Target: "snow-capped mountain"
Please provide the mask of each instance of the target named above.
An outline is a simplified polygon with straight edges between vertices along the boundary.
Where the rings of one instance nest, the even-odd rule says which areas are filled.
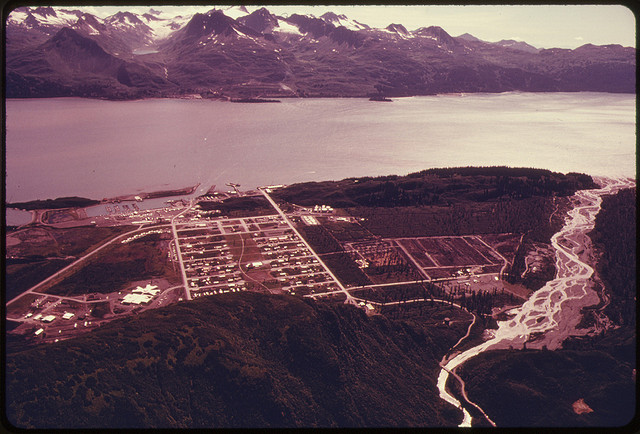
[[[165,16],[162,12],[151,9],[150,12],[138,16],[139,19],[150,28],[152,32],[151,36],[154,42],[165,39],[174,32],[178,30],[188,23],[191,18],[190,16],[181,16],[181,15],[170,17]]]
[[[388,26],[384,29],[393,34],[395,34],[402,36],[400,37],[406,38],[411,36],[410,34],[404,26],[400,24],[393,24],[393,23]]]
[[[124,10],[104,18],[71,8],[23,7],[11,12],[7,20],[7,95],[16,97],[72,95],[114,98],[135,98],[145,96],[172,96],[197,93],[207,96],[327,96],[414,95],[444,92],[546,91],[591,91],[635,92],[635,48],[611,46],[571,50],[540,50],[522,41],[505,40],[494,43],[483,41],[469,34],[453,37],[440,27],[432,26],[410,31],[399,23],[378,29],[334,13],[326,13],[319,17],[297,14],[277,15],[264,8],[229,6],[187,16],[170,16],[158,7],[140,15]]]
[[[541,50],[532,46],[523,41],[518,41],[510,39],[511,40],[502,40],[494,43],[494,44],[507,48],[533,53],[537,53]]]
[[[320,16],[320,18],[327,22],[332,24],[336,27],[344,27],[350,30],[356,30],[354,31],[369,29],[371,28],[368,25],[360,23],[357,21],[350,19],[344,15],[338,15],[332,12],[328,12]]]
[[[74,24],[83,13],[78,10],[73,10],[61,9],[50,7],[39,7],[35,8],[26,7],[13,10],[6,21],[8,25],[18,26],[30,29],[38,29],[43,30],[58,29],[65,26],[69,26]]]

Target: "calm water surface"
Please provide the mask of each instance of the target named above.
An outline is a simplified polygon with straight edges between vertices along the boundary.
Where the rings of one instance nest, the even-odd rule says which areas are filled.
[[[501,93],[398,98],[392,103],[377,103],[362,99],[285,99],[279,104],[237,104],[204,100],[158,99],[122,102],[69,98],[7,100],[6,183],[8,203],[73,195],[97,199],[145,191],[183,187],[201,182],[204,190],[214,184],[224,190],[227,182],[241,183],[243,190],[262,185],[336,179],[354,176],[396,174],[401,175],[431,167],[494,165],[539,167],[563,172],[578,171],[596,175],[621,175],[635,177],[635,95],[594,93]]]

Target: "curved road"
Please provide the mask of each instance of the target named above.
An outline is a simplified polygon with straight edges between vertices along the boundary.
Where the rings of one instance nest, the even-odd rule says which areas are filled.
[[[58,271],[42,281],[7,302],[6,305],[7,306],[17,299],[27,294],[32,292],[38,288],[71,269],[75,267],[111,244],[139,231],[144,231],[150,229],[149,227],[143,228],[143,224],[136,229],[120,235],[114,238],[83,256],[67,266]],[[151,228],[154,229],[160,227],[167,227],[170,225],[158,225]]]
[[[568,214],[563,228],[551,238],[551,242],[556,252],[556,277],[535,293],[520,307],[509,310],[513,318],[498,322],[498,329],[492,331],[492,337],[483,343],[457,355],[446,363],[439,375],[437,383],[441,398],[463,411],[463,421],[460,426],[471,427],[471,416],[458,400],[446,390],[446,384],[449,374],[468,360],[485,351],[495,349],[522,348],[532,334],[541,334],[542,338],[536,341],[536,347],[546,346],[550,350],[557,349],[567,336],[584,333],[576,331],[575,327],[580,318],[579,312],[582,307],[596,304],[599,299],[592,289],[590,279],[594,271],[589,263],[590,242],[587,233],[594,228],[595,218],[600,209],[603,195],[614,193],[620,189],[635,186],[635,181],[627,179],[601,179],[603,187],[599,189],[578,191],[574,196],[575,206]]]

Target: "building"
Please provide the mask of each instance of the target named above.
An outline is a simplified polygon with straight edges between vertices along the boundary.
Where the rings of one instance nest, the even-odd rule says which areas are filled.
[[[139,294],[148,295],[152,297],[156,295],[160,292],[157,285],[153,285],[147,284],[144,288],[140,286],[136,287],[132,292],[134,294]]]
[[[325,205],[315,205],[314,208],[314,212],[329,213],[333,212],[333,208],[331,206]]]
[[[123,304],[135,304],[137,305],[149,303],[152,300],[153,296],[151,295],[145,294],[141,294],[131,293],[133,294],[128,294],[123,298],[122,303]]]

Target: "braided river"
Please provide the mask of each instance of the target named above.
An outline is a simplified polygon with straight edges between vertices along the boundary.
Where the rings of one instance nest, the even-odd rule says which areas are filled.
[[[446,384],[450,374],[458,367],[482,352],[499,349],[520,349],[526,344],[528,348],[545,348],[552,350],[559,348],[563,340],[570,336],[585,334],[588,330],[575,328],[580,319],[580,308],[597,304],[599,300],[597,293],[592,289],[592,276],[594,272],[594,266],[590,240],[587,233],[593,229],[596,216],[600,209],[603,195],[611,194],[622,188],[635,187],[635,180],[628,178],[599,178],[600,189],[578,191],[572,198],[574,207],[568,213],[565,219],[565,226],[550,239],[555,252],[556,277],[537,291],[521,306],[506,312],[511,317],[504,321],[498,321],[498,329],[489,331],[489,339],[477,346],[457,354],[447,360],[443,361],[437,384],[442,399],[463,411],[462,427],[471,427],[472,418],[470,414],[459,401],[446,390]],[[488,415],[484,415],[490,423],[495,426]]]

